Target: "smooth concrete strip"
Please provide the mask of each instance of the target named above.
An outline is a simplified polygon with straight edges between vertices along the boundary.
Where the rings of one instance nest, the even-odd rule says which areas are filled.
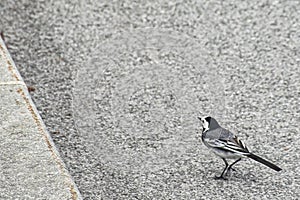
[[[5,46],[3,41],[0,36],[0,83],[11,82],[11,81],[16,82],[20,82],[18,83],[22,84],[24,83],[20,75],[15,67],[10,55],[9,54]]]
[[[0,37],[0,131],[0,199],[82,199],[78,190],[59,155],[49,134],[31,99],[26,86],[15,66],[3,42]]]

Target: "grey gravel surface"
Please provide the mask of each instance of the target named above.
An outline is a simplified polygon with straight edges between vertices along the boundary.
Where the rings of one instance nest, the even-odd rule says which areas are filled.
[[[85,199],[295,199],[299,198],[299,160],[300,84],[299,54],[300,40],[300,5],[298,1],[146,1],[141,2],[123,1],[40,1],[13,1],[5,0],[0,2],[0,27],[10,51],[26,83],[35,88],[32,96],[63,158],[79,189]],[[239,163],[229,181],[217,181],[212,178],[221,171],[224,163],[213,155],[199,142],[200,126],[197,115],[212,114],[222,125],[240,136],[254,152],[271,160],[283,168],[282,172],[276,173],[261,165],[248,160]]]

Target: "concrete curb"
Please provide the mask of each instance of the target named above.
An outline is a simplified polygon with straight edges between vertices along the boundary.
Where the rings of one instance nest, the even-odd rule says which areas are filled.
[[[29,95],[27,87],[15,66],[8,52],[2,39],[0,37],[0,131],[0,164],[1,168],[0,177],[0,199],[82,199],[80,193],[65,166],[38,112]]]

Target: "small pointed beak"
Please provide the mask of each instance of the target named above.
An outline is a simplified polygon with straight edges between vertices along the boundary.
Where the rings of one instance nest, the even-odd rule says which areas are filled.
[[[202,122],[203,122],[203,119],[200,117],[197,118]]]

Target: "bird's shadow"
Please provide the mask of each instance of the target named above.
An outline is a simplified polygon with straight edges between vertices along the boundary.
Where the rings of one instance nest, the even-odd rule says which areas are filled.
[[[228,173],[225,177],[227,179],[217,179],[215,178],[221,174],[220,170],[216,169],[211,170],[207,170],[205,176],[212,181],[216,181],[233,182],[242,182],[245,184],[250,183],[257,182],[261,180],[261,178],[258,173],[256,173],[252,171],[239,169],[240,168],[236,167],[234,169],[229,172]]]
[[[251,171],[244,171],[240,169],[235,168],[235,171],[232,171],[228,173],[227,177],[228,177],[227,181],[236,182],[252,183],[255,182],[259,181],[260,178],[259,178],[258,174]]]

